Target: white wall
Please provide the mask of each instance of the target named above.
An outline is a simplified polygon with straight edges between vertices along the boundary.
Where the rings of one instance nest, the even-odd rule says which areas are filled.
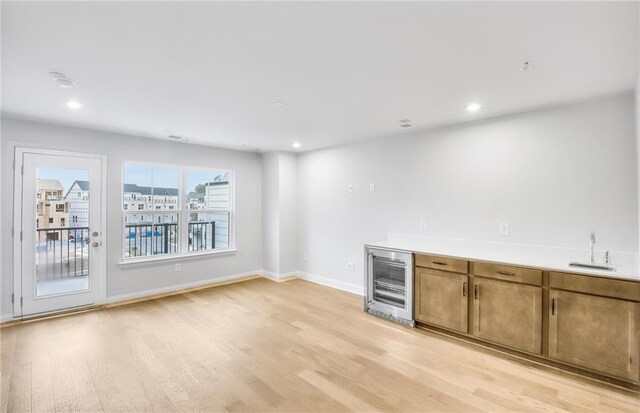
[[[280,275],[299,270],[297,212],[297,172],[298,166],[296,153],[280,153],[280,154],[279,179],[279,208],[280,220],[279,224],[280,228],[280,249],[279,253],[280,261]]]
[[[262,162],[262,184],[263,188],[262,199],[262,257],[263,269],[271,273],[280,274],[279,259],[280,244],[279,217],[279,152],[271,152],[263,154]]]
[[[308,253],[309,260],[302,263],[301,270],[316,276],[329,278],[357,290],[362,287],[363,243],[385,239],[388,232],[396,232],[478,240],[580,248],[587,248],[590,230],[597,231],[599,248],[615,251],[637,252],[638,248],[638,198],[633,93],[622,94],[550,109],[535,111],[484,121],[414,133],[301,154],[298,159],[299,221],[299,254]],[[498,230],[501,221],[510,224],[510,237],[500,237]],[[419,219],[427,219],[428,231],[419,231]],[[347,261],[356,262],[356,272],[346,271]],[[347,193],[348,184],[355,184],[355,193]],[[368,192],[368,183],[375,183],[375,193]]]
[[[261,211],[262,199],[262,162],[260,154],[176,143],[76,128],[72,128],[5,118],[2,123],[2,151],[5,155],[3,161],[1,195],[4,200],[12,200],[12,175],[13,142],[27,146],[32,143],[56,149],[105,154],[108,158],[107,213],[107,270],[108,274],[107,293],[111,296],[199,281],[236,274],[259,271],[262,267]],[[237,253],[124,267],[119,264],[121,253],[121,205],[122,161],[187,164],[192,166],[211,167],[235,170],[236,197],[235,228]],[[11,313],[10,295],[13,290],[12,255],[10,232],[12,216],[11,207],[2,209],[0,237],[3,245],[1,274],[2,292],[2,314]],[[182,272],[174,272],[175,261],[182,264]]]
[[[279,152],[270,152],[263,155],[263,251],[262,256],[263,268],[274,275],[279,276],[298,270],[297,219],[297,157],[295,153]]]

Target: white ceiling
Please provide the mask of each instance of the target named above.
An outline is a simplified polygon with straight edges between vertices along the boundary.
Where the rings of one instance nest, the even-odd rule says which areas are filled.
[[[95,3],[2,3],[2,110],[11,115],[166,139],[167,131],[190,137],[191,142],[256,150],[290,149],[293,141],[302,142],[301,151],[402,132],[397,120],[411,118],[415,129],[470,120],[614,92],[633,89],[638,74],[638,3],[189,3],[117,2]],[[60,70],[78,82],[74,89],[59,89],[47,72]],[[71,97],[85,103],[84,109],[72,111],[64,105]],[[471,101],[479,101],[483,108],[472,116],[464,108]],[[524,72],[519,69],[526,58],[532,60],[531,70]],[[274,96],[286,103],[281,109],[271,103]]]

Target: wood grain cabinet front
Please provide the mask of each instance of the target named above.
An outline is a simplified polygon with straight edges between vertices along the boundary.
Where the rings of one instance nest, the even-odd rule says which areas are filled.
[[[542,347],[542,288],[509,282],[479,278],[475,278],[473,282],[473,290],[469,293],[473,295],[473,335],[478,338],[530,353],[540,354]]]
[[[415,320],[422,322],[464,333],[468,333],[468,276],[464,274],[417,268],[415,278]]]
[[[638,381],[640,373],[639,359],[640,355],[639,332],[640,304],[623,300],[601,297],[566,291],[551,290],[549,296],[549,357],[557,360],[622,378]]]

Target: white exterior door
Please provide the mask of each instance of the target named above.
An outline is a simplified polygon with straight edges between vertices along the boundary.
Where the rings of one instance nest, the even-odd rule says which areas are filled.
[[[16,278],[14,309],[14,317],[47,313],[99,303],[101,298],[103,259],[103,198],[102,177],[103,161],[100,157],[23,149],[16,149],[16,175],[15,226],[18,230],[14,260],[16,267]]]

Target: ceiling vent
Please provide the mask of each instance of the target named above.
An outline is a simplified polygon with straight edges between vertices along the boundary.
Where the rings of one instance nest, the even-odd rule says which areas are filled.
[[[408,123],[404,123],[400,124],[400,127],[405,128],[409,128],[413,126],[412,124]]]
[[[168,135],[168,137],[169,139],[178,141],[183,142],[189,142],[189,138],[183,136],[172,134]]]

